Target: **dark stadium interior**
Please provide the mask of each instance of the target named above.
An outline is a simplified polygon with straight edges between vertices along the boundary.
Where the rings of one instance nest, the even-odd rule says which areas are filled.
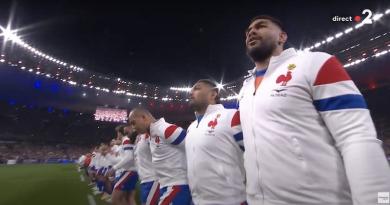
[[[0,204],[54,204],[51,200],[61,205],[75,204],[104,205],[111,204],[113,188],[107,192],[110,196],[104,200],[97,194],[98,176],[111,183],[120,170],[114,170],[114,160],[124,161],[126,134],[118,134],[119,125],[128,125],[122,132],[129,131],[130,111],[138,107],[147,108],[157,119],[163,117],[168,122],[174,124],[165,129],[165,141],[174,132],[188,142],[189,125],[198,117],[190,105],[192,86],[200,79],[210,79],[217,87],[221,103],[226,108],[239,108],[239,99],[247,99],[239,95],[245,80],[253,77],[256,92],[257,74],[252,76],[249,71],[254,69],[254,62],[246,50],[250,44],[245,32],[252,18],[261,14],[268,14],[281,20],[288,37],[285,48],[294,48],[298,54],[304,52],[325,52],[337,57],[353,81],[349,81],[348,76],[341,80],[315,85],[309,85],[307,78],[302,78],[308,86],[306,90],[331,84],[337,88],[338,96],[328,94],[337,90],[320,90],[330,96],[315,99],[313,92],[307,93],[306,99],[297,104],[311,103],[304,108],[313,108],[312,114],[317,116],[308,120],[323,126],[328,138],[322,137],[316,132],[315,140],[320,139],[326,141],[326,149],[340,153],[341,158],[346,158],[339,147],[350,146],[354,141],[336,139],[321,110],[316,107],[316,102],[338,97],[352,96],[362,98],[356,91],[353,82],[364,97],[387,160],[390,165],[390,0],[362,1],[310,1],[306,0],[290,1],[279,0],[248,2],[208,1],[154,2],[71,1],[67,0],[35,1],[13,0],[0,2],[0,180]],[[282,114],[270,122],[286,127],[270,137],[272,146],[280,148],[283,141],[288,141],[293,129],[279,120],[289,118]],[[245,141],[245,135],[256,130],[244,131],[242,108],[229,122],[228,129],[240,129],[229,142]],[[272,154],[279,153],[290,156],[297,152],[297,161],[304,163],[298,150],[301,142],[296,141],[297,146],[286,151],[267,150]],[[104,168],[106,173],[102,175],[91,162],[94,157],[102,153],[99,170]],[[365,9],[373,11],[372,23],[362,23]],[[219,115],[208,123],[205,136],[213,132]],[[282,109],[299,110],[290,103],[285,103],[292,108],[265,105],[278,110],[274,114]],[[144,135],[134,134],[131,144],[137,144]],[[292,123],[309,125],[295,115]],[[280,141],[272,140],[283,131],[287,135]],[[249,119],[251,126],[261,126],[264,122],[254,124],[256,116]],[[333,19],[351,17],[351,21],[341,22]],[[314,151],[322,157],[320,162],[326,161],[323,152]],[[206,115],[203,113],[198,120],[197,128]],[[241,155],[244,145],[235,145]],[[288,64],[288,76],[295,65]],[[320,145],[307,143],[308,147],[312,148]],[[377,143],[377,152],[384,153]],[[294,159],[287,162],[298,166]],[[310,136],[314,134],[303,135],[300,129],[297,135]],[[137,186],[137,201],[141,190]],[[183,156],[188,158],[187,146]],[[16,190],[21,190],[22,197],[18,196]],[[151,125],[144,129],[151,133]],[[134,156],[129,162],[136,164]],[[213,103],[207,102],[204,110]],[[342,166],[333,162],[330,166]],[[254,104],[260,102],[245,100]],[[284,156],[277,159],[283,162]],[[53,182],[58,184],[49,188]],[[313,187],[318,185],[314,180]]]

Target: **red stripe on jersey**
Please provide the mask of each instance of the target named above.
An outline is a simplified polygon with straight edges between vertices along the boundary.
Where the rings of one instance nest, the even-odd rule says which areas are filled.
[[[152,199],[150,203],[150,205],[158,205],[158,201],[160,196],[160,189],[159,184],[158,184],[155,190],[150,190],[155,192],[154,193]],[[159,182],[155,182],[153,183],[157,183]]]
[[[174,198],[180,191],[180,187],[178,186],[173,186],[172,188],[172,192],[162,201],[161,205],[168,205],[172,202]]]
[[[130,144],[130,140],[127,139],[123,141],[122,145]]]
[[[330,58],[323,64],[318,73],[315,81],[314,86],[319,85],[329,84],[342,81],[351,80],[350,77],[343,67],[343,65],[339,62],[335,56],[333,56]]]
[[[239,111],[236,111],[236,112],[233,117],[231,123],[231,127],[233,127],[239,125],[240,125],[240,118]]]
[[[167,128],[166,129],[164,134],[166,139],[169,138],[178,127],[179,126],[173,125],[171,125]]]

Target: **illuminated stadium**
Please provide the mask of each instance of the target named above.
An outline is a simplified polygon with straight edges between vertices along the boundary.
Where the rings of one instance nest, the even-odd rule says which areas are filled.
[[[5,205],[34,204],[112,204],[111,196],[104,198],[96,187],[92,192],[87,183],[94,185],[88,169],[77,163],[80,157],[85,156],[103,143],[108,144],[116,137],[118,125],[130,125],[129,114],[133,108],[146,109],[158,119],[163,116],[166,121],[187,130],[192,122],[196,119],[190,103],[194,84],[200,79],[210,78],[215,84],[222,104],[228,109],[239,109],[243,84],[254,75],[246,72],[254,68],[253,62],[246,56],[244,31],[252,17],[266,11],[251,8],[260,4],[242,6],[247,15],[237,15],[238,23],[230,20],[235,17],[228,11],[238,11],[230,4],[220,8],[221,14],[215,14],[219,5],[196,7],[192,10],[181,4],[171,7],[156,3],[151,10],[167,9],[166,13],[156,13],[154,17],[162,16],[162,22],[173,20],[165,28],[173,30],[166,36],[187,32],[186,22],[171,19],[187,17],[180,9],[188,10],[188,21],[196,25],[192,41],[186,37],[177,37],[177,42],[170,44],[159,39],[157,45],[172,46],[172,50],[160,47],[157,53],[151,48],[137,50],[137,46],[149,46],[153,29],[142,31],[146,26],[135,27],[139,24],[156,23],[141,12],[147,5],[134,6],[132,14],[120,13],[122,8],[106,8],[114,10],[100,17],[99,12],[104,10],[106,5],[90,6],[82,4],[74,5],[65,1],[60,1],[63,9],[50,4],[46,9],[54,9],[47,16],[55,16],[54,11],[76,13],[81,16],[86,12],[87,20],[75,23],[74,31],[60,33],[72,28],[72,20],[58,20],[59,24],[69,26],[57,31],[48,29],[45,35],[45,24],[37,26],[43,29],[35,34],[33,26],[22,24],[17,20],[23,11],[35,13],[42,10],[28,3],[21,3],[19,10],[12,4],[3,5],[2,11],[8,11],[7,15],[0,16],[0,38],[1,46],[0,69],[0,181],[7,183],[0,191],[6,195],[0,202]],[[341,14],[333,5],[326,8],[322,15],[304,18],[303,13],[296,16],[303,23],[296,30],[289,20],[289,14],[279,12],[271,5],[267,4],[271,15],[281,19],[286,26],[286,31],[293,40],[286,40],[285,49],[293,48],[300,54],[311,52],[325,52],[337,57],[365,99],[373,121],[378,139],[383,141],[382,147],[389,162],[390,158],[390,5],[382,2],[360,3]],[[135,39],[124,41],[127,37],[118,30],[109,32],[102,27],[102,32],[113,42],[100,42],[96,26],[78,41],[72,42],[94,19],[101,22],[105,15],[120,16],[121,20],[134,19],[134,28],[124,28],[123,32]],[[13,181],[6,178],[28,177],[28,173],[39,173],[36,179],[48,180],[42,183],[55,182],[61,193],[51,193],[49,188],[42,185],[42,192],[32,191],[38,182],[30,181],[22,191],[26,197],[16,194],[16,190],[23,189]],[[92,50],[84,56],[77,49],[86,51],[83,45],[95,48],[97,43],[107,47],[107,51]],[[172,61],[149,62],[149,55],[162,55],[158,59],[166,58],[173,49]],[[333,17],[351,16],[351,23],[331,22]],[[111,56],[99,57],[121,51],[129,52],[128,56],[115,58]],[[139,43],[123,50],[115,49],[125,42]],[[121,68],[120,58],[130,58],[122,67],[128,66],[131,71]],[[141,191],[137,183],[136,204],[140,204]],[[195,43],[208,48],[204,50],[188,48]],[[230,33],[226,21],[232,22],[232,28],[242,30]],[[56,173],[69,181],[56,181]],[[364,8],[373,14],[364,19]],[[56,34],[61,36],[46,39],[44,38]],[[317,7],[319,3],[312,3],[307,6]],[[286,4],[285,11],[291,8],[292,4]],[[390,190],[383,190],[385,199]],[[201,16],[201,11],[206,11],[206,17]],[[60,195],[69,191],[67,198]],[[224,39],[214,41],[217,35]],[[224,26],[223,33],[216,30]],[[231,42],[235,47],[225,46]],[[379,192],[375,199],[381,200]],[[206,18],[215,18],[208,23]],[[80,44],[85,41],[92,45]],[[43,19],[35,16],[35,21]],[[187,59],[180,55],[190,55]],[[131,63],[132,58],[140,58]],[[52,196],[45,199],[48,192]],[[300,11],[311,9],[303,7]],[[63,37],[63,43],[57,46]],[[28,170],[27,176],[22,170]],[[310,14],[320,11],[315,9]],[[175,60],[180,62],[173,66]],[[191,62],[198,62],[191,66]]]

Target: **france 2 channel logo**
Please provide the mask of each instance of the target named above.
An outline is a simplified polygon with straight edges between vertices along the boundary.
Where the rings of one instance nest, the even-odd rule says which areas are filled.
[[[372,14],[373,16],[373,14],[371,10],[369,9],[364,9],[362,12],[363,15],[367,15],[363,17],[359,15],[353,16],[355,17],[349,16],[334,16],[332,19],[332,21],[337,22],[350,22],[354,21],[358,23],[359,22],[361,22],[363,24],[372,24],[373,22]],[[364,19],[361,18],[365,17],[364,18]]]

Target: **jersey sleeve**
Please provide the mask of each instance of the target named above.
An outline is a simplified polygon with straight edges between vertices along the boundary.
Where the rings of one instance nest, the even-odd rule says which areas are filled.
[[[164,140],[169,143],[174,145],[178,145],[185,144],[183,143],[187,133],[186,130],[176,125],[165,122],[159,127],[159,130],[163,139]]]
[[[131,141],[127,138],[122,142],[122,146],[123,152],[122,156],[119,162],[116,163],[113,167],[113,169],[117,170],[122,168],[130,161],[134,160],[134,145],[129,142]]]
[[[132,150],[133,149],[133,145],[131,144],[129,139],[127,137],[122,143],[122,148],[124,151],[128,150]]]
[[[238,144],[239,148],[243,151],[245,151],[244,143],[243,142],[243,134],[241,126],[240,117],[239,111],[235,111],[232,117],[231,118],[230,123],[230,127],[232,131],[235,142]]]
[[[314,60],[313,65],[320,65],[310,80],[313,103],[316,109],[320,114],[324,122],[334,139],[336,148],[340,151],[344,162],[347,176],[351,189],[352,197],[355,204],[372,204],[376,203],[378,192],[388,192],[390,189],[390,170],[381,147],[381,141],[377,139],[376,131],[365,101],[363,97],[340,62],[333,56],[326,56],[323,53],[319,58]],[[318,60],[321,61],[325,63],[314,62]]]

